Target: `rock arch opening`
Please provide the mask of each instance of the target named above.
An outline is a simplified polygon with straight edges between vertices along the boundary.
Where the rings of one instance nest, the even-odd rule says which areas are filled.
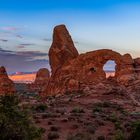
[[[116,72],[115,68],[116,66],[116,62],[113,60],[109,60],[104,64],[103,69],[106,75],[106,78],[113,77],[114,77]]]

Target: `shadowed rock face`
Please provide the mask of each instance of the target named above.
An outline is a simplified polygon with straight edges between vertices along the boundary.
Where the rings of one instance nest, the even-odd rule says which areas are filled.
[[[48,84],[47,85],[44,91],[45,95],[50,94],[55,94],[68,92],[85,90],[85,89],[90,87],[95,88],[97,84],[102,83],[107,81],[105,73],[103,69],[104,64],[109,60],[114,60],[116,64],[116,69],[115,67],[116,72],[114,77],[115,81],[122,85],[127,86],[128,86],[131,81],[131,83],[138,78],[138,74],[136,72],[136,68],[140,67],[139,60],[140,59],[137,59],[133,60],[130,54],[128,54],[122,55],[114,51],[106,49],[99,50],[88,52],[87,53],[78,55],[78,53],[73,44],[71,37],[70,37],[66,28],[64,25],[61,25],[54,28],[53,42],[49,52],[50,63],[52,70],[52,74]]]
[[[0,95],[3,95],[8,94],[6,95],[13,94],[15,91],[15,87],[13,82],[11,82],[13,81],[9,79],[6,71],[4,67],[2,67],[4,66],[0,67]]]
[[[64,63],[68,63],[71,60],[77,57],[78,56],[78,52],[74,46],[74,44],[68,31],[65,26],[66,25],[59,25],[54,28],[53,35],[53,42],[49,51],[49,55],[50,65],[52,70],[52,74],[54,74],[56,70],[60,68]]]
[[[135,60],[134,58],[134,64],[135,70],[139,77],[140,79],[140,58],[136,58]]]

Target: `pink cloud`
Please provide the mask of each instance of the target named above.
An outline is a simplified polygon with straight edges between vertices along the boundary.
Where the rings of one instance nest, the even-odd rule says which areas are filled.
[[[20,49],[25,48],[25,47],[21,45],[16,47]]]
[[[2,27],[1,30],[8,31],[17,31],[19,29],[15,27],[9,27],[11,26],[7,27]]]
[[[24,38],[20,35],[16,35],[16,37],[22,39],[20,38]]]

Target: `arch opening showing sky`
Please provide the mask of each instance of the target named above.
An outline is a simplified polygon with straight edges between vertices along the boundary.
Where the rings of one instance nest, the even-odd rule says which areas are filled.
[[[111,60],[108,61],[104,64],[103,69],[104,70],[106,74],[106,78],[111,77],[109,76],[114,77],[115,75],[115,71],[116,73],[115,69],[116,65],[115,61]]]

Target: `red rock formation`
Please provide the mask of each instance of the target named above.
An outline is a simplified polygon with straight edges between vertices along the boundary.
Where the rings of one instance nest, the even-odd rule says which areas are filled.
[[[66,28],[65,25],[59,25],[54,28],[53,37],[53,42],[49,51],[49,55],[50,65],[52,70],[52,74],[54,74],[57,69],[61,67],[64,63],[68,63],[68,61],[77,57],[78,56],[78,52],[74,46],[74,44],[69,33]]]
[[[50,73],[48,69],[44,68],[40,68],[42,69],[39,69],[36,75],[36,77],[34,83],[30,84],[29,85],[29,89],[30,91],[41,92],[45,85],[47,85],[48,82],[50,77]]]
[[[59,26],[55,27],[54,31],[53,42],[49,52],[50,63],[52,70],[52,74],[48,84],[46,86],[44,92],[45,95],[50,94],[56,94],[74,91],[83,90],[93,88],[91,89],[96,89],[96,86],[103,82],[107,81],[105,73],[103,69],[104,64],[109,60],[114,60],[116,64],[116,66],[115,70],[116,70],[114,79],[120,84],[127,86],[131,83],[138,78],[138,77],[134,67],[139,67],[139,61],[138,59],[134,61],[131,56],[131,55],[128,54],[122,55],[114,51],[106,49],[98,50],[79,55],[78,55],[77,51],[74,47],[73,43],[64,25]],[[134,65],[135,62],[135,66]]]
[[[48,69],[46,68],[43,68],[39,69],[39,70],[36,75],[36,78],[34,83],[37,84],[45,84],[47,81],[48,83],[48,81],[50,77],[50,73]]]
[[[117,78],[118,81],[122,83],[121,84],[125,85],[129,85],[131,81],[132,83],[135,79],[136,81],[137,75],[135,71],[134,65],[134,61],[130,54],[126,54],[122,56],[122,62],[121,60],[120,70],[119,74]]]
[[[15,87],[13,81],[9,79],[6,71],[4,67],[2,67],[4,66],[0,67],[0,95],[9,95],[14,93],[15,91]]]

